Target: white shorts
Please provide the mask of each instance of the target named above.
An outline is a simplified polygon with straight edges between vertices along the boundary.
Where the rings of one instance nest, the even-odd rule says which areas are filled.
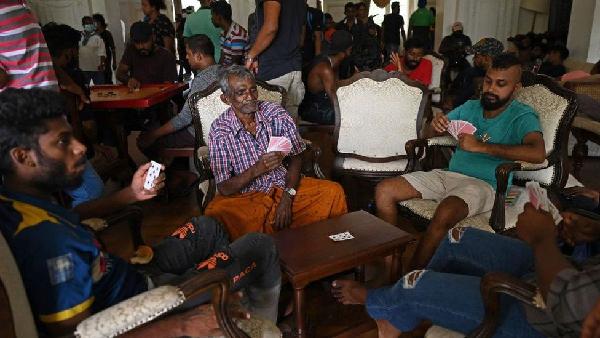
[[[454,172],[439,169],[435,169],[429,172],[419,171],[402,175],[414,189],[421,193],[423,199],[433,200],[440,202],[444,199],[450,196],[455,196],[465,201],[468,207],[468,217],[487,212],[491,210],[493,206],[495,197],[495,192],[491,185],[482,180]]]
[[[277,85],[282,87],[286,90],[287,96],[287,102],[285,107],[288,112],[294,119],[294,121],[298,121],[298,108],[304,97],[305,93],[305,88],[304,84],[302,80],[302,71],[293,71],[276,78],[266,82],[272,85]]]

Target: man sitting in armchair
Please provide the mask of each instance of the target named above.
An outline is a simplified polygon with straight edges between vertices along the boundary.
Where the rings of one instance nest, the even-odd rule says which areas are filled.
[[[561,254],[557,241],[557,237],[571,243],[598,242],[600,238],[600,221],[567,211],[562,213],[564,220],[559,233],[550,214],[527,203],[518,218],[516,226],[520,240],[471,228],[456,227],[449,231],[426,269],[409,272],[393,286],[369,290],[357,282],[345,280],[333,282],[333,294],[343,304],[364,304],[370,316],[377,321],[380,337],[399,337],[400,333],[415,329],[422,320],[430,320],[436,325],[466,334],[473,331],[483,321],[485,310],[481,291],[482,277],[489,272],[501,272],[520,279],[537,286],[536,305],[520,303],[513,297],[501,295],[498,317],[499,321],[493,337],[578,337],[582,331],[582,324],[600,296],[600,254],[576,263]]]
[[[220,82],[222,92],[221,99],[227,104],[231,106],[213,122],[209,135],[209,151],[210,165],[216,181],[219,194],[208,204],[205,214],[221,221],[226,227],[233,239],[253,231],[272,233],[276,230],[287,227],[297,227],[346,213],[347,207],[344,192],[339,184],[329,181],[305,177],[301,177],[302,153],[307,149],[292,119],[282,106],[277,104],[258,100],[257,88],[253,74],[242,66],[231,66],[223,72]],[[291,149],[287,155],[280,151],[267,151],[271,137],[283,137],[288,139],[291,144]],[[287,160],[287,167],[282,163]]]
[[[134,266],[103,251],[94,235],[81,224],[79,215],[52,202],[52,194],[81,182],[85,161],[86,147],[76,140],[64,115],[65,107],[61,95],[49,91],[8,89],[0,94],[0,173],[4,180],[0,190],[0,229],[16,260],[35,317],[44,336],[63,336],[74,331],[75,326],[89,316],[159,285],[176,285],[208,269],[221,268],[228,272],[234,289],[244,289],[248,295],[250,312],[276,322],[280,283],[280,270],[277,250],[271,236],[256,233],[247,235],[231,243],[221,224],[207,217],[196,217],[150,249],[153,255],[143,255],[148,264]],[[169,317],[162,322],[148,325],[130,333],[145,337],[206,336],[216,335],[217,326],[212,307],[208,305]],[[145,175],[149,166],[145,165],[135,173],[131,187],[122,191],[133,201],[149,199],[156,195],[157,191],[144,189]]]
[[[491,211],[494,203],[496,183],[495,170],[499,164],[509,161],[524,161],[534,163],[542,163],[545,158],[544,142],[538,117],[531,107],[513,99],[514,92],[521,87],[521,67],[515,56],[508,54],[502,54],[494,59],[492,67],[487,71],[484,81],[484,94],[480,100],[471,100],[450,112],[447,116],[440,114],[435,117],[425,132],[425,137],[446,135],[450,120],[463,120],[472,123],[477,129],[473,135],[465,133],[458,135],[459,146],[451,159],[448,170],[434,170],[430,172],[414,172],[382,181],[377,186],[375,195],[378,217],[397,225],[398,202],[416,198],[436,200],[439,204],[424,236],[418,246],[412,262],[412,268],[417,269],[426,266],[446,232],[464,218]]]

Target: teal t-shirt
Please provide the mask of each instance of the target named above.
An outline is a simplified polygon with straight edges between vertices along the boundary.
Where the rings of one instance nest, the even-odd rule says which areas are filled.
[[[220,41],[222,30],[214,26],[211,20],[211,8],[201,8],[187,17],[184,27],[184,37],[188,37],[200,34],[204,34],[208,36],[214,45],[215,53],[214,58],[217,63],[219,62],[221,53],[221,45]]]
[[[462,120],[471,122],[477,129],[475,135],[478,139],[491,144],[512,145],[520,145],[527,134],[533,132],[542,132],[537,113],[529,106],[516,100],[512,101],[508,107],[501,114],[494,118],[488,119],[483,116],[483,108],[479,100],[470,100],[450,112],[447,116],[449,120]],[[496,190],[495,170],[499,164],[510,161],[505,159],[486,154],[470,152],[458,148],[450,161],[449,170],[486,181]],[[508,183],[512,184],[512,174]]]

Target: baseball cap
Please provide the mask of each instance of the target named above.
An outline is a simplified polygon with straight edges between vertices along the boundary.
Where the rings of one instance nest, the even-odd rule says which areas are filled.
[[[343,30],[338,30],[333,33],[332,37],[332,41],[330,46],[329,53],[330,55],[339,53],[347,49],[352,46],[353,42],[353,38],[352,34],[347,31]]]
[[[483,38],[474,45],[466,49],[467,53],[472,54],[478,54],[487,55],[493,57],[495,57],[503,52],[504,48],[503,44],[498,40],[494,38]]]
[[[152,36],[152,28],[150,24],[145,22],[135,22],[130,29],[130,36],[133,42],[146,42],[150,40]]]

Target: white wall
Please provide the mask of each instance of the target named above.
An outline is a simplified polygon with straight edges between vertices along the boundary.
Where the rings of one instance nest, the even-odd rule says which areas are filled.
[[[597,35],[595,35],[596,39],[592,42],[594,47],[592,52],[590,44],[590,37],[593,30],[597,34],[600,27],[600,20],[598,10],[600,6],[600,0],[574,0],[572,6],[570,24],[567,45],[571,57],[579,60],[591,62],[596,62],[599,57],[597,48],[598,48]]]
[[[525,34],[531,31],[531,27],[533,23],[534,17],[534,12],[521,8],[519,10],[518,23],[517,34]],[[535,26],[533,31],[536,33],[545,33],[548,29],[548,25],[549,15],[546,13],[538,13],[535,18]]]

